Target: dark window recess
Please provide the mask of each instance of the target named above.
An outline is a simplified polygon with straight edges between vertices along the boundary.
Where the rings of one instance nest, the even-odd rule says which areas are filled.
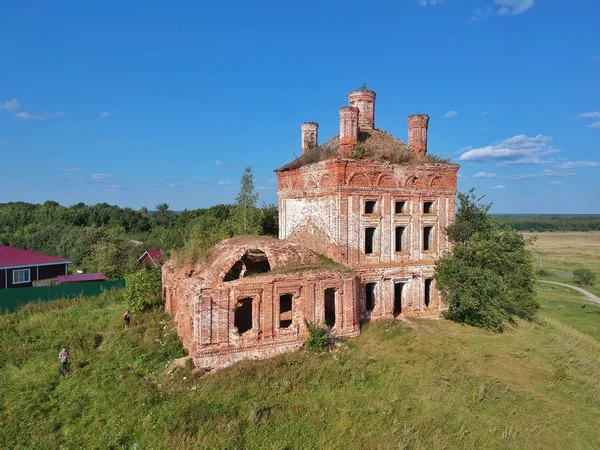
[[[405,212],[406,204],[406,202],[404,201],[396,201],[395,204],[395,212],[396,214],[400,214]]]
[[[335,303],[336,289],[332,288],[325,289],[324,296],[325,321],[327,326],[331,327],[335,327]]]
[[[404,251],[404,237],[405,227],[401,226],[399,226],[395,228],[395,251],[398,252]]]
[[[280,313],[279,328],[288,328],[292,323],[292,302],[293,294],[285,294],[280,296]]]
[[[433,212],[433,202],[431,201],[425,201],[423,205],[423,210],[424,214],[429,214]]]
[[[374,237],[376,228],[366,228],[365,231],[365,254],[371,254],[373,253],[374,245]]]
[[[236,307],[234,314],[234,325],[237,329],[239,334],[241,335],[253,328],[252,321],[252,307],[253,299],[248,297],[249,298],[243,298],[238,301]]]
[[[375,305],[375,289],[376,283],[366,283],[365,288],[366,300],[365,307],[367,311],[371,311],[374,309]]]
[[[404,287],[404,283],[394,283],[394,309],[393,313],[394,317],[396,317],[400,315],[402,311],[402,294]]]
[[[425,291],[424,296],[425,306],[428,307],[431,299],[432,279],[425,279]]]
[[[427,251],[432,249],[432,235],[433,227],[424,227],[423,230],[423,251]]]
[[[375,213],[376,203],[376,201],[366,201],[365,204],[365,214],[371,214]]]

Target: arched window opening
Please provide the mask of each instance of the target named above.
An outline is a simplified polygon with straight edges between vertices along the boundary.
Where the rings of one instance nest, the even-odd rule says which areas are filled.
[[[268,272],[271,270],[270,264],[265,253],[257,249],[252,249],[246,253],[235,263],[224,277],[223,282],[231,281],[257,274]]]

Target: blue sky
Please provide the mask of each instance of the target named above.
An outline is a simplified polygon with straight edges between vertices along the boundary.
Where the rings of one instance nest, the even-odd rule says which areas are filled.
[[[226,0],[206,2],[112,1],[99,2],[0,0],[0,202],[54,200],[63,204],[104,202],[137,208],[167,202],[175,211],[234,201],[244,167],[252,165],[262,202],[276,203],[275,170],[300,154],[300,124],[304,121],[318,121],[321,143],[337,132],[339,107],[347,105],[347,93],[365,83],[378,94],[375,125],[406,141],[406,116],[413,113],[430,114],[429,151],[461,163],[459,190],[476,187],[497,213],[600,213],[600,2],[593,0],[431,0],[257,1]]]

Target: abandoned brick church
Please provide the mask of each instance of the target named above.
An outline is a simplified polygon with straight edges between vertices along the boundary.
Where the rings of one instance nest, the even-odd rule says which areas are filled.
[[[428,116],[420,114],[408,116],[408,145],[375,127],[375,92],[362,87],[348,94],[349,105],[340,109],[339,134],[320,145],[318,139],[318,123],[304,122],[301,127],[302,156],[277,170],[279,206],[279,239],[253,236],[233,237],[216,246],[209,261],[185,265],[171,259],[163,267],[163,292],[166,310],[175,317],[178,333],[196,366],[210,370],[225,367],[244,359],[258,359],[300,348],[309,334],[304,321],[327,324],[337,336],[357,336],[363,321],[402,316],[438,316],[443,307],[433,279],[435,262],[450,246],[444,230],[454,219],[458,166],[427,154]]]

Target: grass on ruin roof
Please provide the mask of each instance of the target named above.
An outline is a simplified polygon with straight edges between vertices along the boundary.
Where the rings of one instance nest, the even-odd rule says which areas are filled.
[[[415,156],[408,146],[404,143],[383,130],[374,129],[370,132],[359,132],[358,140],[354,152],[350,157],[357,160],[367,160],[385,162],[392,164],[433,163],[450,164],[450,158],[444,158],[429,153],[422,157]],[[309,149],[297,159],[278,170],[289,170],[322,161],[338,157],[339,155],[339,136],[338,134],[325,143],[319,146]]]

